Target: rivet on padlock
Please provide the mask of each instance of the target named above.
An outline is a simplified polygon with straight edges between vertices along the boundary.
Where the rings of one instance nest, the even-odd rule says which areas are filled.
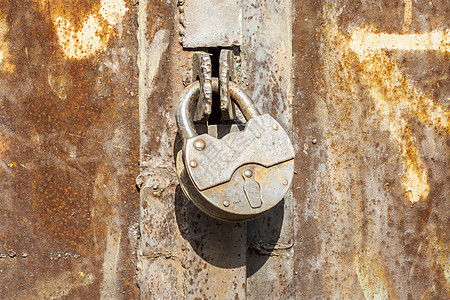
[[[196,102],[199,96],[200,87],[198,82],[194,82],[184,90],[179,99],[177,111],[177,122],[179,131],[184,141],[183,150],[178,153],[176,162],[177,174],[181,187],[185,195],[202,210],[213,217],[227,221],[245,221],[253,219],[261,215],[281,201],[287,192],[293,176],[294,168],[294,150],[289,138],[284,129],[269,114],[261,115],[253,104],[252,100],[233,82],[229,82],[229,90],[232,99],[237,105],[247,120],[244,131],[228,133],[221,140],[207,134],[198,135],[195,129],[192,116]],[[212,78],[212,89],[216,94],[219,89],[218,78]]]

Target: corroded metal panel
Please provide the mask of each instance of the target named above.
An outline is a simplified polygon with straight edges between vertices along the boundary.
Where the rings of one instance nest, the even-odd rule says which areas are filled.
[[[448,165],[449,161],[449,66],[448,1],[429,1],[425,2],[406,0],[402,1],[295,1],[294,51],[295,83],[294,123],[297,149],[298,185],[294,187],[296,203],[295,283],[298,297],[304,299],[320,298],[345,299],[449,299],[448,209],[449,205]]]
[[[137,202],[139,198],[135,190],[133,177],[137,176],[138,145],[137,66],[136,62],[137,42],[135,35],[135,9],[130,2],[119,0],[96,1],[0,1],[0,278],[0,299],[136,299],[138,295],[134,277],[135,269],[135,248],[137,240]]]

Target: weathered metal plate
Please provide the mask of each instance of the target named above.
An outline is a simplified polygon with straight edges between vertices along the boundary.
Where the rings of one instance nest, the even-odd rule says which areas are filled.
[[[249,120],[245,129],[241,132],[230,133],[221,139],[217,139],[209,135],[205,134],[187,140],[185,147],[185,159],[189,174],[195,184],[201,191],[229,181],[237,169],[243,165],[251,163],[259,164],[268,167],[294,158],[294,151],[291,143],[286,133],[279,123],[275,121],[272,117],[266,114]],[[195,147],[195,142],[202,139],[205,143],[204,149],[198,151]]]
[[[159,211],[155,215],[143,215],[149,222],[167,215],[163,222],[156,222],[141,243],[157,241],[184,259],[144,258],[148,281],[141,294],[148,298],[225,298],[230,298],[233,290],[237,299],[365,299],[449,299],[448,266],[448,167],[449,163],[448,134],[449,61],[447,48],[419,43],[435,32],[448,34],[448,1],[286,1],[263,1],[248,3],[244,12],[244,41],[241,48],[242,64],[238,79],[262,111],[272,113],[281,124],[289,125],[292,108],[297,174],[294,178],[295,216],[293,198],[289,196],[260,219],[247,224],[249,250],[243,264],[242,248],[237,251],[221,236],[233,232],[234,245],[240,245],[238,234],[246,227],[227,226],[203,214],[190,202],[179,201],[180,190],[175,192],[176,181],[173,177],[173,158],[166,158],[180,149],[170,144],[176,128],[173,122],[174,101],[181,91],[185,67],[190,64],[189,55],[182,51],[174,34],[163,34],[176,29],[173,4],[153,0],[141,18],[151,25],[141,24],[143,45],[152,51],[152,60],[143,71],[154,75],[155,81],[141,83],[142,91],[150,95],[146,113],[151,117],[143,131],[143,156],[152,158],[149,168],[156,179],[169,178],[159,201],[151,200],[143,211]],[[166,244],[179,219],[176,214],[190,217],[177,224],[183,233],[182,246]],[[175,201],[175,217],[166,210]],[[167,286],[171,288],[151,290],[155,286]],[[140,0],[140,6],[148,1]]]
[[[183,2],[184,13],[180,12],[184,27],[184,36],[182,41],[185,48],[214,47],[225,47],[235,45],[241,45],[242,41],[242,0],[191,0]]]

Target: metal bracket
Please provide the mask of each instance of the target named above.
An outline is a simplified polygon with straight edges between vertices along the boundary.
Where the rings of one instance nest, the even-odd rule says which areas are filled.
[[[199,121],[208,118],[211,113],[212,101],[212,66],[211,59],[209,54],[205,52],[196,52],[193,56],[193,79],[196,80],[197,76],[200,84],[200,92],[199,99],[195,111],[194,117],[194,121]]]
[[[236,112],[235,109],[235,104],[231,100],[229,88],[229,80],[235,82],[233,51],[228,49],[222,49],[220,53],[219,64],[219,78],[220,100],[220,106],[222,113],[223,119],[228,120],[234,120]]]
[[[184,48],[219,47],[229,47],[235,45],[242,45],[242,0],[198,0],[182,1],[178,0],[178,5],[182,8],[180,12],[180,22],[183,26],[182,43]]]

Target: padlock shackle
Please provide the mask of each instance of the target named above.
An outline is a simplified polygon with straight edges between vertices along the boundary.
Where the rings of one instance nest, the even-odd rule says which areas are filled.
[[[176,116],[177,125],[181,135],[184,140],[197,136],[198,134],[194,126],[192,114],[194,106],[195,106],[198,100],[200,92],[200,85],[198,81],[195,81],[183,90],[178,101]],[[248,97],[241,88],[233,82],[229,81],[229,89],[232,100],[235,102],[243,114],[247,121],[260,115],[260,113],[249,96]],[[215,94],[219,92],[219,83],[218,78],[212,78],[212,90]]]

